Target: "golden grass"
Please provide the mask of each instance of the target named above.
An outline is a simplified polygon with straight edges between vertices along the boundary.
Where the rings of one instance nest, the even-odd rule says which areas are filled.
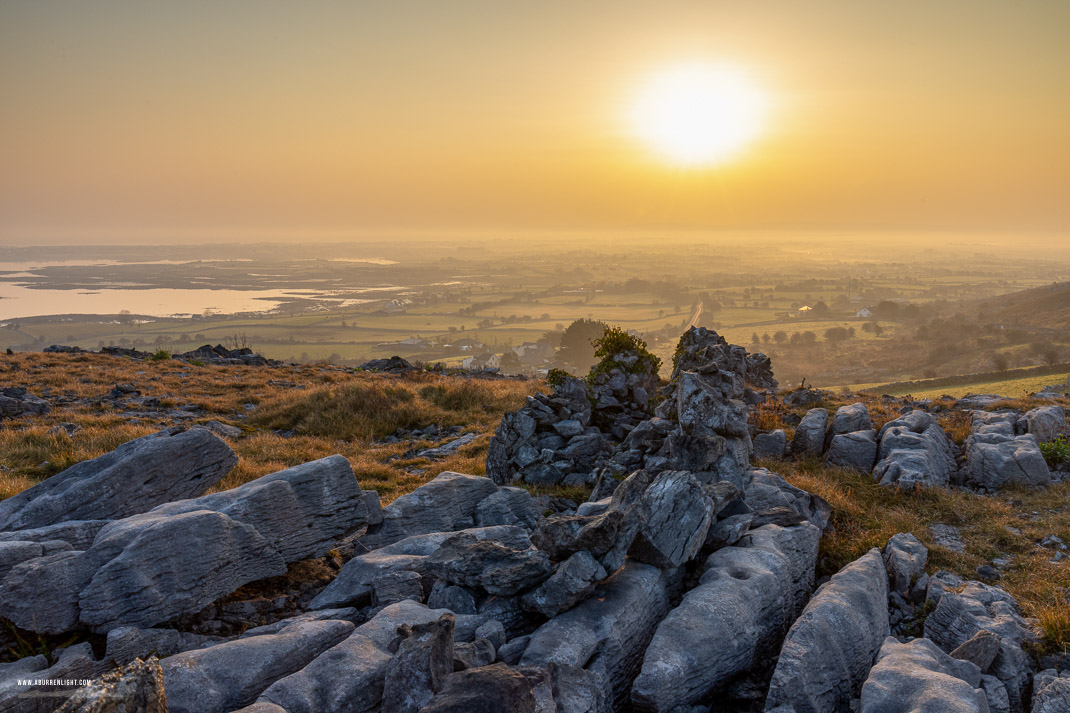
[[[1012,558],[999,583],[1017,598],[1026,616],[1035,618],[1043,636],[1042,651],[1061,651],[1070,646],[1070,568],[1067,564],[1050,562],[1055,550],[1042,548],[1036,543],[1051,533],[1070,543],[1070,484],[1060,484],[1041,490],[1006,489],[993,497],[947,489],[920,489],[911,493],[882,487],[869,476],[826,466],[814,458],[797,462],[776,460],[761,463],[797,486],[823,497],[833,506],[832,525],[821,540],[820,574],[832,574],[873,547],[880,547],[897,532],[911,532],[930,549],[928,570],[947,569],[969,579],[977,579],[976,568],[999,556]],[[961,554],[936,545],[928,528],[933,524],[949,524],[960,529],[966,550]]]
[[[350,459],[362,487],[377,489],[385,504],[447,469],[482,475],[489,438],[504,412],[521,407],[526,397],[544,386],[536,381],[468,379],[418,372],[402,376],[369,374],[320,365],[274,367],[194,366],[175,361],[143,362],[101,355],[57,355],[27,353],[0,357],[0,388],[19,385],[48,398],[91,399],[88,403],[75,401],[44,416],[5,421],[0,426],[0,498],[9,497],[77,462],[102,455],[126,441],[157,431],[164,422],[131,423],[117,409],[95,402],[118,383],[131,383],[145,396],[156,397],[165,405],[195,404],[203,409],[193,423],[217,420],[243,428],[242,436],[226,439],[240,457],[237,466],[214,490],[231,488],[277,470],[338,453]],[[429,441],[384,444],[376,441],[398,429],[433,425],[461,425],[480,437],[445,460],[401,459],[409,448],[436,445]],[[51,429],[61,423],[72,423],[80,427],[72,436]],[[296,435],[286,439],[275,430],[294,430]]]

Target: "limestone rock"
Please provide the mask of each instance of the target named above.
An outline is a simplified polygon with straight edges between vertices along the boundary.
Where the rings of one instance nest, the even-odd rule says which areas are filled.
[[[656,567],[635,562],[630,562],[599,586],[591,597],[547,622],[533,634],[520,662],[524,666],[544,666],[555,663],[584,668],[595,675],[606,700],[623,704],[627,697],[629,685],[642,658],[642,653],[660,620],[669,609],[669,593],[665,575]]]
[[[1037,674],[1034,680],[1034,688],[1032,713],[1058,713],[1070,711],[1070,673],[1064,672],[1060,674],[1053,669],[1048,669]]]
[[[150,655],[165,657],[219,643],[223,639],[213,636],[206,636],[183,632],[173,629],[140,629],[136,627],[125,626],[113,629],[108,632],[106,643],[106,659],[124,666],[137,659],[148,660]]]
[[[1066,433],[1066,417],[1063,407],[1058,405],[1052,405],[1032,409],[1026,413],[1028,433],[1035,436],[1039,442],[1043,443],[1054,440],[1060,435]]]
[[[1015,436],[996,435],[978,438],[971,437],[967,450],[965,477],[966,483],[980,490],[994,492],[1007,483],[1012,483],[1035,487],[1050,484],[1050,472],[1041,452],[1036,437],[1031,435]]]
[[[953,659],[926,638],[916,639],[908,643],[900,643],[893,638],[887,638],[861,691],[860,713],[914,713],[923,711],[935,713],[990,713],[985,694],[980,688],[980,671],[970,663]]]
[[[638,535],[629,553],[636,560],[668,569],[677,567],[692,559],[704,544],[712,519],[713,503],[693,475],[684,471],[667,471],[658,475],[643,493],[641,504],[645,514],[640,524]]]
[[[815,408],[808,411],[796,428],[790,447],[790,454],[795,457],[812,456],[819,456],[823,452],[826,433],[829,421],[829,412],[823,408]]]
[[[398,629],[403,626],[413,627],[438,621],[450,612],[430,609],[408,599],[385,607],[385,608],[343,640],[321,653],[299,670],[274,682],[260,695],[259,702],[276,704],[289,713],[363,713],[379,710],[382,700],[385,679],[399,640]]]
[[[215,600],[249,582],[286,573],[285,562],[267,540],[250,525],[235,521],[225,514],[206,510],[164,515],[149,513],[120,520],[102,529],[93,546],[83,557],[94,566],[92,577],[78,596],[80,622],[98,631],[105,631],[118,625],[151,626],[181,614],[197,612]]]
[[[830,436],[840,435],[874,429],[865,403],[858,402],[853,404],[838,408],[832,417],[829,428]]]
[[[1000,588],[978,582],[966,582],[960,591],[943,590],[936,607],[925,620],[925,636],[949,653],[973,638],[979,631],[986,630],[1000,636],[1000,647],[988,671],[1006,686],[1012,709],[1020,712],[1023,708],[1024,694],[1034,667],[1031,657],[1023,650],[1022,645],[1035,639],[1036,634],[1021,616],[1012,597]],[[930,591],[934,588],[931,580]]]
[[[495,493],[497,489],[493,481],[487,478],[446,471],[415,490],[398,498],[382,511],[382,523],[360,540],[363,545],[371,549],[386,546],[410,536],[438,532],[445,532],[474,527],[478,505],[483,499]]]
[[[535,696],[531,684],[525,676],[503,664],[499,664],[452,673],[447,677],[443,690],[433,698],[429,704],[422,709],[420,713],[537,713]]]
[[[173,428],[127,442],[101,457],[79,463],[0,503],[0,530],[32,529],[72,520],[101,520],[116,519],[147,511],[162,503],[200,495],[224,477],[237,462],[237,457],[227,444],[207,430],[200,428]]]
[[[521,597],[521,605],[526,609],[537,612],[549,618],[553,617],[587,598],[595,589],[598,583],[607,577],[606,571],[591,554],[585,551],[579,551],[570,556],[566,561],[559,565],[554,573],[544,582]]]
[[[58,709],[57,713],[154,713],[169,713],[162,671],[158,660],[154,656],[145,660],[137,659],[119,669],[105,673],[102,677],[76,692]]]
[[[909,591],[912,584],[924,574],[928,553],[927,548],[910,533],[899,533],[889,539],[883,550],[883,557],[888,574],[892,591],[903,593]]]
[[[751,670],[755,665],[775,653],[812,581],[820,531],[808,523],[789,528],[768,525],[755,531],[738,546],[725,547],[709,556],[699,585],[683,596],[683,601],[660,622],[643,656],[641,670],[630,691],[634,710],[666,712],[704,700],[737,676]]]
[[[264,537],[287,563],[325,554],[340,538],[361,528],[381,521],[378,497],[374,491],[361,491],[347,458],[336,455],[306,463],[264,476],[236,488],[188,500],[166,504],[154,509],[152,515],[168,516],[205,510],[226,514],[236,521],[251,526]]]
[[[287,627],[277,634],[247,637],[168,657],[161,662],[170,713],[224,713],[253,702],[259,694],[279,679],[302,668],[324,651],[346,638],[354,629],[353,623],[334,620],[306,622]]]
[[[466,532],[456,533],[445,540],[440,548],[427,559],[427,567],[432,574],[451,583],[467,587],[480,588],[494,595],[512,595],[541,583],[551,574],[552,566],[546,553],[532,547],[523,529],[515,528],[517,532],[507,541],[485,539]]]
[[[511,487],[500,487],[497,491],[489,495],[478,503],[475,516],[476,524],[481,527],[500,525],[512,525],[532,529],[536,527],[540,518],[540,514],[536,508],[534,500],[529,492],[521,488]]]
[[[495,526],[484,528],[472,528],[455,533],[443,532],[415,535],[351,559],[342,569],[334,580],[312,600],[309,606],[313,609],[322,609],[344,606],[370,604],[374,584],[381,576],[393,572],[412,571],[420,574],[429,573],[427,559],[439,549],[453,534],[466,534],[476,539],[491,539],[526,547],[531,544],[526,530],[508,526]]]
[[[782,429],[777,429],[770,432],[758,434],[753,440],[753,451],[756,458],[783,458],[785,454],[787,446],[786,432]]]
[[[873,471],[874,479],[884,485],[908,489],[918,486],[947,486],[957,469],[955,454],[945,432],[928,413],[916,410],[884,425],[879,432],[879,461]]]
[[[385,675],[382,704],[382,713],[416,713],[430,701],[433,694],[443,688],[446,678],[453,670],[454,653],[453,630],[454,616],[446,612],[437,620],[399,629],[399,634],[408,634],[400,643]]]
[[[856,697],[889,630],[888,599],[888,576],[879,550],[874,549],[844,568],[819,589],[788,632],[770,684],[765,710],[770,711],[780,706],[789,706],[799,713],[832,713],[849,709],[851,700]]]
[[[869,473],[872,469],[876,459],[878,448],[876,441],[876,432],[872,429],[834,435],[825,454],[825,460],[830,465],[855,470],[860,472]]]

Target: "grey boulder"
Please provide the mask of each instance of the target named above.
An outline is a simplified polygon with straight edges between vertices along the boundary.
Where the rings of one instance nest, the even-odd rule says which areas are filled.
[[[39,528],[70,520],[102,520],[117,519],[144,512],[166,502],[198,496],[220,481],[237,462],[237,457],[227,444],[209,431],[201,428],[172,428],[124,443],[114,450],[97,458],[79,463],[0,503],[0,531]]]
[[[889,631],[888,596],[888,576],[879,550],[874,549],[843,568],[818,590],[788,632],[770,684],[765,711],[771,711],[780,706],[789,706],[798,713],[835,713],[849,709],[851,700],[857,696]]]
[[[640,522],[638,534],[629,552],[633,559],[667,569],[675,568],[691,560],[698,552],[705,541],[713,516],[713,503],[699,482],[687,471],[667,471],[658,475],[643,493],[640,504],[644,514]]]
[[[1052,405],[1032,409],[1025,414],[1028,433],[1034,435],[1041,443],[1053,441],[1059,436],[1066,433],[1066,419],[1063,407],[1058,405]]]
[[[867,473],[871,471],[876,460],[878,448],[876,441],[876,431],[870,429],[834,435],[825,454],[825,461],[830,465],[854,470]]]
[[[877,660],[861,690],[860,713],[990,713],[987,698],[981,687],[981,672],[972,664],[952,658],[927,639],[920,638],[907,643],[900,643],[893,638],[888,638],[881,648]]]
[[[520,602],[522,607],[551,618],[564,611],[590,596],[598,584],[607,577],[607,573],[600,563],[588,552],[580,551],[570,556],[565,562],[561,563],[550,577],[537,587],[522,595]]]
[[[910,533],[898,533],[888,540],[883,550],[884,563],[888,573],[891,590],[902,593],[910,591],[911,585],[915,582],[925,573],[928,551],[926,547]]]
[[[496,492],[498,486],[488,478],[445,471],[432,480],[413,491],[398,498],[382,510],[382,524],[371,528],[361,540],[362,546],[372,549],[385,546],[414,535],[457,530],[475,526],[478,506],[482,500]]]
[[[753,440],[753,453],[756,458],[783,458],[785,454],[787,446],[786,432],[782,429],[777,429],[767,433],[761,433],[755,436]]]
[[[823,408],[814,408],[807,412],[800,423],[796,426],[795,433],[790,445],[790,454],[795,457],[818,456],[823,452],[826,434],[829,422],[829,412]]]
[[[1050,472],[1035,436],[1031,435],[1015,436],[996,435],[992,436],[971,437],[967,448],[965,474],[966,483],[979,490],[994,492],[1004,485],[1010,483],[1036,487],[1049,484],[1051,479]]]
[[[874,429],[867,407],[864,403],[858,402],[853,404],[838,408],[832,417],[829,427],[830,436],[833,436]]]

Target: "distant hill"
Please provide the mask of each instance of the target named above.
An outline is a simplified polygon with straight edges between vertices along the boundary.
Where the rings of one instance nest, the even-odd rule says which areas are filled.
[[[984,300],[979,305],[986,321],[994,321],[1011,327],[1058,331],[1070,331],[1070,281],[1031,289]]]

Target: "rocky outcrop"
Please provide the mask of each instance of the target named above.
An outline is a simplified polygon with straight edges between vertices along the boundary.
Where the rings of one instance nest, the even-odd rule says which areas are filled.
[[[908,414],[887,423],[880,430],[878,436],[879,441],[878,462],[873,471],[874,479],[883,485],[911,489],[917,486],[932,487],[946,487],[951,481],[957,470],[957,463],[952,445],[944,431],[928,413],[915,410]]]
[[[887,638],[880,650],[876,663],[861,690],[860,713],[912,713],[923,711],[946,713],[986,713],[990,711],[985,693],[981,688],[981,673],[974,664],[952,658],[927,639],[916,639],[908,643],[900,643],[893,638]]]
[[[858,693],[889,630],[888,605],[888,576],[879,550],[873,549],[861,558],[846,566],[819,589],[788,632],[770,684],[765,711],[772,711],[781,706],[789,707],[798,713],[836,713],[849,710],[851,701]]]
[[[1039,672],[1034,678],[1033,701],[1031,713],[1057,713],[1070,711],[1070,672],[1059,673],[1054,668]]]
[[[659,622],[669,608],[671,585],[664,572],[655,567],[639,563],[629,563],[596,588],[590,598],[552,619],[534,632],[520,661],[524,666],[544,666],[554,663],[585,669],[593,674],[606,700],[621,703],[627,699],[630,684],[642,660],[644,651]]]
[[[781,458],[785,456],[787,445],[786,432],[782,429],[777,429],[770,432],[757,434],[753,440],[753,453],[756,458]]]
[[[237,462],[237,457],[227,444],[206,429],[173,428],[127,442],[108,454],[79,463],[0,503],[0,529],[9,531],[40,528],[72,520],[111,520],[145,512],[160,504],[201,495],[225,476]]]
[[[670,383],[659,390],[648,361],[635,354],[619,354],[593,371],[586,381],[566,376],[555,382],[553,394],[531,396],[523,409],[506,415],[491,441],[487,461],[487,475],[500,485],[522,480],[535,485],[594,485],[602,468],[619,480],[635,471],[688,470],[702,483],[727,479],[739,485],[748,467],[751,449],[747,404],[762,401],[753,388],[776,388],[766,356],[750,354],[705,328],[692,328],[680,338]],[[654,409],[655,396],[660,396],[662,402]]]
[[[708,557],[700,582],[658,626],[643,657],[641,670],[631,689],[631,702],[636,711],[671,711],[677,707],[697,703],[761,663],[775,652],[811,585],[820,531],[809,523],[786,528],[767,524],[736,546],[722,548]]]
[[[193,613],[248,582],[286,573],[286,563],[324,554],[341,537],[380,519],[376,494],[361,491],[347,460],[338,455],[268,475],[232,490],[163,505],[151,511],[112,522],[99,530],[90,547],[83,551],[69,550],[28,560],[11,568],[0,590],[0,611],[19,626],[33,631],[57,633],[83,626],[104,632],[121,625],[152,626],[182,614]]]
[[[1000,588],[976,582],[967,582],[961,585],[961,591],[953,591],[942,586],[938,589],[930,582],[930,597],[937,605],[925,620],[925,637],[931,640],[947,653],[951,653],[982,631],[989,631],[999,636],[999,649],[989,668],[980,672],[992,675],[1005,686],[1012,711],[1020,711],[1024,709],[1025,695],[1034,667],[1032,660],[1023,649],[1023,645],[1036,639],[1036,634],[1021,616],[1012,597]]]
[[[43,399],[31,393],[24,387],[9,387],[0,391],[0,420],[7,418],[15,418],[23,416],[46,415],[51,409],[49,403]]]

